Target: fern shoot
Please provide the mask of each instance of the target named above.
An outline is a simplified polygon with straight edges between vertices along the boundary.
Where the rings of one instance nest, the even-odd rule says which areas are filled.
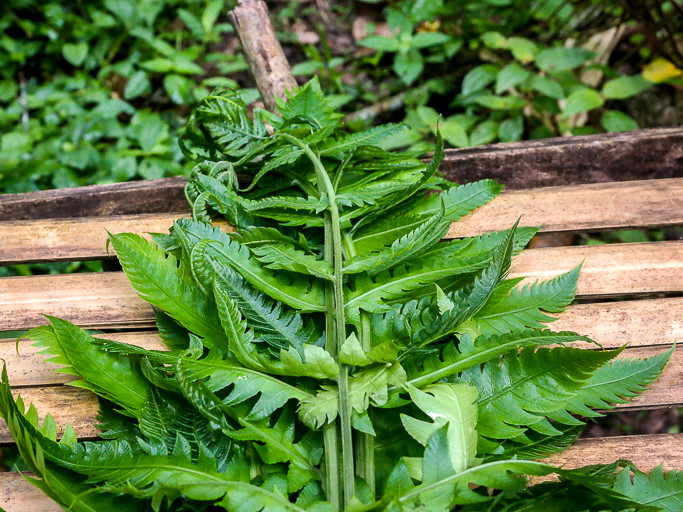
[[[550,466],[543,459],[570,446],[585,420],[638,395],[659,375],[671,352],[640,360],[618,358],[621,350],[579,349],[571,343],[592,341],[579,333],[551,330],[552,319],[574,300],[579,267],[551,280],[524,286],[508,276],[512,261],[537,230],[516,224],[505,231],[443,242],[452,223],[493,199],[503,187],[489,180],[463,185],[450,183],[437,172],[444,148],[439,135],[432,161],[426,164],[411,154],[385,151],[381,145],[403,127],[388,125],[348,135],[314,79],[279,102],[279,114],[256,109],[251,119],[237,93],[220,90],[203,100],[189,121],[180,147],[198,163],[185,189],[194,217],[176,221],[168,233],[153,235],[153,243],[136,234],[112,234],[109,239],[135,291],[157,310],[158,333],[167,350],[152,350],[94,337],[63,319],[49,318],[50,324],[32,330],[28,336],[79,385],[101,397],[100,440],[80,442],[69,427],[59,441],[51,416],[40,426],[36,410],[13,398],[5,370],[0,388],[0,412],[33,474],[31,481],[66,509],[76,511],[155,511],[304,512],[531,510],[681,510],[683,492],[680,475],[657,470],[649,478],[626,461],[571,470]],[[529,477],[553,474],[557,479],[529,487]]]

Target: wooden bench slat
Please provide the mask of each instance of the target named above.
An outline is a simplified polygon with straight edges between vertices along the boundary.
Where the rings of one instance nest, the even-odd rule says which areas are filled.
[[[627,459],[633,462],[641,470],[649,473],[656,465],[663,464],[664,471],[679,469],[683,464],[683,432],[674,434],[659,434],[622,436],[580,439],[568,450],[545,459],[549,463],[558,466],[563,466],[571,469],[593,464],[603,464],[613,462],[620,459]]]
[[[521,217],[521,226],[543,226],[540,232],[580,232],[679,225],[683,223],[683,178],[644,181],[637,181],[517,190],[505,192],[488,204],[478,209],[452,225],[447,237],[459,237],[472,236],[482,232],[509,228]]]
[[[536,189],[504,192],[492,202],[453,224],[447,238],[472,236],[482,232],[509,228],[522,215],[522,225],[537,226],[543,224],[542,233],[621,229],[636,227],[668,226],[683,224],[683,178],[649,181],[638,181]],[[49,219],[0,222],[0,264],[6,265],[19,263],[99,259],[114,255],[113,250],[106,251],[107,231],[118,233],[130,231],[141,233],[154,232],[166,232],[175,219],[183,215],[177,213],[153,214],[85,218],[61,220]]]
[[[63,512],[64,509],[48,498],[37,488],[30,483],[17,472],[5,472],[0,474],[0,507],[7,512]],[[32,476],[32,473],[26,473],[26,476]]]
[[[564,330],[574,331],[591,337],[606,348],[616,348],[628,344],[632,347],[644,347],[653,346],[660,350],[659,346],[668,346],[683,339],[683,297],[672,298],[589,304],[571,306],[562,314],[558,320],[550,324],[550,328],[557,331]],[[9,379],[13,386],[18,387],[61,384],[70,381],[72,377],[66,374],[54,372],[55,364],[45,362],[44,357],[38,354],[39,349],[33,347],[28,340],[21,340],[17,354],[16,340],[9,339],[0,342],[0,359],[6,360]],[[116,340],[152,349],[164,349],[156,331],[143,331],[139,332],[102,334],[97,337]],[[595,349],[595,345],[577,341],[574,345]],[[640,355],[636,357],[648,357]]]
[[[0,330],[21,330],[45,323],[44,314],[66,318],[79,325],[92,327],[153,326],[153,315],[150,306],[135,294],[123,272],[9,277],[0,279]],[[526,281],[551,278],[584,262],[578,285],[578,297],[614,297],[635,294],[647,294],[683,291],[683,241],[634,244],[622,244],[534,249],[524,251],[514,262],[510,277],[531,276]]]
[[[33,402],[42,420],[48,412],[53,415],[57,425],[57,431],[61,433],[69,422],[79,438],[93,438],[97,432],[93,425],[98,409],[98,403],[94,394],[79,388],[58,385],[56,386],[39,386],[19,388],[13,388],[13,394],[21,394],[26,405]],[[617,408],[627,410],[639,410],[683,405],[683,346],[675,350],[669,363],[659,379],[652,384],[651,388],[631,402],[618,405]],[[637,357],[650,357],[661,353],[669,347],[658,346],[656,347],[643,347],[627,348],[620,357],[630,358]],[[0,443],[12,442],[4,423],[0,427]],[[71,378],[67,375],[65,381]]]

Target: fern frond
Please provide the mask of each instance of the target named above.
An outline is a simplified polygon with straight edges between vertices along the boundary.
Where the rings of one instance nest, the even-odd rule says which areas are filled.
[[[126,274],[136,292],[145,300],[162,310],[184,327],[201,337],[208,346],[219,349],[226,348],[225,336],[221,327],[215,305],[196,285],[191,283],[185,275],[180,272],[178,262],[174,256],[165,254],[159,249],[139,235],[125,233],[110,236],[111,242]]]
[[[67,321],[49,317],[50,325],[37,328],[28,333],[28,337],[34,341],[34,346],[41,348],[40,354],[54,356],[47,361],[67,365],[56,371],[74,375],[83,379],[70,383],[70,385],[87,389],[119,405],[131,414],[139,412],[145,404],[150,387],[149,382],[144,378],[137,361],[103,350],[94,343],[94,338],[81,329]]]
[[[528,347],[518,354],[514,352],[484,364],[482,368],[474,367],[449,380],[456,382],[466,382],[480,390],[478,431],[482,436],[493,439],[507,439],[522,436],[527,428],[546,435],[561,435],[545,418],[558,410],[566,410],[567,404],[588,381],[598,368],[617,355],[620,351],[585,350],[563,347],[549,349]]]
[[[616,404],[626,403],[629,399],[641,394],[660,374],[664,366],[672,355],[674,347],[660,354],[647,358],[620,358],[605,364],[597,370],[584,386],[577,391],[575,396],[568,401],[567,408],[570,412],[590,417],[602,416],[589,408],[610,409]]]
[[[497,301],[491,301],[482,308],[464,328],[468,332],[486,335],[501,334],[527,328],[543,328],[544,324],[551,322],[556,319],[542,312],[560,313],[574,300],[580,268],[579,266],[550,280],[532,283],[513,290],[506,296]]]
[[[266,244],[253,248],[252,251],[266,268],[277,270],[285,270],[313,276],[328,280],[334,280],[333,272],[328,263],[317,259],[313,256],[298,250],[289,245],[282,243],[275,243],[273,244]]]
[[[658,508],[658,510],[669,512],[677,512],[683,509],[683,472],[674,470],[664,474],[662,465],[658,465],[652,472],[649,477],[644,473],[633,468],[633,477],[632,481],[628,470],[622,470],[617,476],[613,490],[640,504]]]
[[[221,263],[225,264],[241,274],[245,280],[257,289],[271,297],[303,312],[324,311],[324,292],[319,282],[310,283],[300,279],[294,280],[265,268],[253,257],[248,248],[244,247],[216,228],[203,223],[198,223],[188,219],[181,219],[174,224],[173,231],[176,235],[187,238],[187,246],[191,247],[201,240],[212,240],[216,242],[207,246],[206,254]]]

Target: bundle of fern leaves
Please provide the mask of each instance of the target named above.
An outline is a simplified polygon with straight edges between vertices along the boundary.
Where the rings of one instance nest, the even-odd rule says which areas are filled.
[[[436,172],[444,150],[440,137],[429,165],[410,154],[384,151],[381,144],[402,128],[391,124],[348,135],[340,127],[340,116],[328,104],[316,80],[292,92],[276,114],[256,109],[251,120],[237,92],[218,91],[203,101],[190,120],[181,144],[186,154],[199,161],[186,189],[194,216],[177,220],[168,234],[154,234],[153,243],[135,234],[112,235],[109,239],[134,289],[156,309],[159,335],[167,349],[155,350],[97,338],[57,317],[28,335],[77,385],[100,395],[100,441],[79,442],[70,426],[58,442],[52,417],[39,426],[37,411],[12,396],[5,371],[0,390],[0,411],[33,474],[32,482],[69,511],[188,511],[281,512],[503,510],[680,510],[683,478],[657,470],[649,478],[625,461],[571,470],[552,467],[542,459],[568,447],[576,438],[585,420],[643,391],[661,371],[671,352],[646,359],[617,359],[621,350],[575,349],[571,342],[592,340],[574,332],[554,332],[545,326],[574,299],[579,268],[550,280],[520,287],[520,279],[507,279],[511,261],[537,230],[513,225],[509,230],[447,241],[450,224],[495,197],[502,187],[490,180],[463,185],[449,183]],[[552,475],[555,479],[529,487],[529,476]]]

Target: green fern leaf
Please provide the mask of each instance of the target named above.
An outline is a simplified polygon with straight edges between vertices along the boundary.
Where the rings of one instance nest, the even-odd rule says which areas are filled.
[[[275,244],[266,244],[253,248],[252,251],[266,268],[277,270],[285,270],[309,275],[328,280],[335,279],[329,264],[303,252],[293,248],[289,245],[282,243]]]
[[[670,350],[649,358],[617,359],[602,366],[595,373],[567,404],[567,409],[571,412],[587,416],[600,416],[602,415],[588,408],[611,409],[616,404],[626,403],[628,398],[634,397],[645,391],[659,374],[672,355],[674,349],[673,346]]]
[[[181,219],[174,224],[173,231],[176,235],[187,239],[187,246],[192,246],[201,240],[212,240],[218,243],[208,245],[206,251],[207,255],[239,272],[252,286],[271,297],[303,312],[324,311],[324,293],[320,283],[310,284],[304,280],[293,281],[264,268],[252,255],[249,250],[230,238],[218,229],[206,224],[192,221],[188,219]]]
[[[346,135],[338,139],[332,139],[320,146],[319,150],[322,155],[328,154],[333,155],[342,153],[356,149],[363,146],[377,146],[387,138],[406,129],[406,126],[393,124],[387,124],[371,128],[371,129]]]
[[[110,236],[111,242],[118,256],[120,262],[135,291],[144,299],[165,312],[184,327],[203,338],[207,346],[220,349],[226,348],[226,341],[214,303],[194,284],[190,282],[188,277],[179,271],[178,262],[174,256],[165,254],[159,249],[139,235],[125,233]]]
[[[59,372],[71,374],[82,378],[69,385],[85,388],[117,404],[133,415],[141,410],[145,404],[150,387],[140,370],[137,361],[107,352],[98,347],[94,342],[94,338],[81,329],[64,320],[48,317],[51,325],[40,327],[29,332],[28,337],[34,341],[34,346],[42,348],[41,354],[55,356],[47,360],[67,366],[59,368]]]
[[[491,180],[486,180],[459,186],[454,186],[447,192],[419,201],[417,206],[399,216],[395,215],[384,217],[361,229],[354,235],[354,243],[358,254],[375,251],[390,244],[422,223],[423,221],[420,217],[437,214],[441,207],[442,197],[445,205],[445,219],[452,222],[465,215],[471,211],[485,204],[498,195],[502,187]]]
[[[518,353],[508,353],[500,360],[493,360],[480,367],[473,367],[451,380],[455,382],[465,382],[479,389],[479,417],[478,432],[485,437],[495,439],[515,438],[524,434],[527,427],[547,436],[562,434],[546,420],[547,416],[559,410],[565,410],[568,403],[582,386],[586,384],[597,369],[618,354],[621,350],[609,351],[586,350],[563,347],[549,349],[528,347]]]
[[[683,509],[683,472],[671,471],[665,474],[662,465],[658,465],[652,472],[649,477],[644,473],[633,468],[633,479],[632,481],[628,470],[623,470],[618,474],[614,487],[615,491],[641,504],[656,508],[661,511],[678,512]]]
[[[517,288],[497,301],[491,301],[484,306],[463,329],[467,332],[477,335],[501,334],[527,328],[543,328],[545,324],[556,319],[542,312],[561,313],[574,299],[580,269],[580,265],[570,271],[550,280],[528,284],[521,288]]]
[[[414,258],[443,238],[450,227],[450,222],[443,222],[443,211],[441,211],[393,243],[390,248],[376,253],[367,254],[353,258],[348,262],[343,271],[348,274],[366,271],[372,276],[389,269],[403,262]]]

